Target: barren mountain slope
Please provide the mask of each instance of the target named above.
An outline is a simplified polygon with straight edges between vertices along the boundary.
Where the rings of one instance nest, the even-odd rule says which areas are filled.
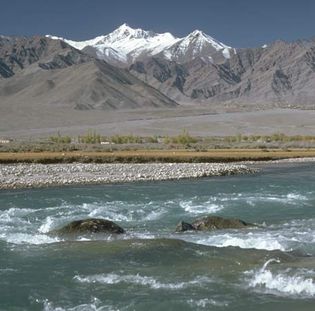
[[[236,53],[232,53],[230,58],[218,63],[205,61],[201,56],[183,64],[174,63],[162,58],[151,58],[144,61],[139,61],[129,67],[132,73],[178,101],[192,101],[206,104],[217,103],[235,103],[241,105],[247,105],[257,106],[257,108],[284,107],[314,108],[315,88],[315,45],[313,41],[288,43],[277,41],[268,47],[253,49],[239,49]]]
[[[0,85],[1,110],[6,105],[20,105],[24,107],[31,106],[57,108],[62,106],[77,109],[125,109],[149,107],[177,107],[175,102],[135,77],[123,69],[114,67],[102,61],[95,59],[59,40],[54,40],[47,38],[33,37],[35,38],[1,38],[0,61],[2,65]]]

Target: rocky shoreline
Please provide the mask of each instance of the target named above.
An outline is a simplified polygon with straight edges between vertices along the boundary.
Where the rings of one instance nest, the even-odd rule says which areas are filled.
[[[140,164],[93,164],[74,163],[70,164],[51,164],[47,165],[41,164],[26,164],[0,165],[0,189],[36,188],[41,187],[91,184],[118,183],[128,182],[143,181],[175,180],[179,179],[229,175],[254,173],[258,170],[249,167],[243,164],[202,163],[162,163]]]

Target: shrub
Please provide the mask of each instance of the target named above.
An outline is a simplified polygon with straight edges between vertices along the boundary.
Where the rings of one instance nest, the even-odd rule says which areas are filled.
[[[96,133],[95,131],[90,131],[85,135],[83,135],[78,137],[78,141],[79,143],[92,144],[101,143],[101,135]]]
[[[143,143],[143,139],[141,137],[132,135],[124,135],[126,136],[120,135],[114,135],[116,136],[112,136],[110,139],[111,142],[117,144],[132,144]]]
[[[185,129],[180,135],[171,137],[166,136],[164,139],[164,143],[167,144],[176,144],[187,145],[195,143],[198,141],[197,139],[191,136],[190,135]]]
[[[60,136],[62,135],[58,132],[59,133],[55,136],[51,136],[50,139],[51,142],[61,144],[59,143],[64,144],[70,144],[72,140],[70,136]]]

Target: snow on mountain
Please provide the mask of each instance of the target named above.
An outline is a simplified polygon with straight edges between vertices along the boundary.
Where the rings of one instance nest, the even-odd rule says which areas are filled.
[[[179,40],[169,33],[158,34],[151,31],[147,31],[140,29],[134,29],[125,24],[124,24],[108,35],[100,36],[90,40],[84,41],[79,41],[79,42],[51,36],[47,36],[53,39],[59,39],[78,49],[82,50],[88,47],[93,48],[97,57],[111,62],[113,61],[125,63],[130,63],[136,60],[141,55],[147,55],[151,56],[159,53]]]
[[[191,45],[194,45],[195,49],[194,52],[196,53],[200,52],[205,45],[211,45],[214,49],[218,51],[228,49],[230,49],[230,47],[218,41],[210,36],[199,30],[195,30],[190,34],[186,37],[182,39],[180,45],[184,47],[182,48],[187,48]]]
[[[98,58],[105,60],[116,65],[126,65],[134,62],[142,57],[153,56],[159,54],[167,59],[182,62],[188,61],[199,56],[213,62],[213,54],[219,54],[226,59],[230,58],[230,54],[231,48],[200,31],[196,30],[184,38],[177,38],[168,32],[160,34],[151,31],[147,31],[140,29],[134,29],[124,24],[108,35],[100,36],[90,40],[84,41],[75,41],[48,35],[51,39],[59,39],[80,50],[84,50],[92,54]]]
[[[208,59],[212,63],[214,56],[222,56],[226,59],[230,59],[230,52],[232,48],[218,41],[210,36],[199,30],[195,30],[187,36],[179,40],[173,45],[163,51],[163,55],[168,59],[183,63],[191,60],[197,57],[200,57],[204,60]]]
[[[101,59],[102,52],[105,48],[109,48],[109,47],[118,52],[121,57],[127,61],[132,62],[136,60],[140,55],[153,55],[157,54],[166,48],[170,46],[175,43],[178,39],[169,33],[158,34],[150,31],[145,31],[141,29],[133,29],[127,25],[124,24],[111,33],[105,36],[94,45],[94,46],[98,52],[98,55]]]

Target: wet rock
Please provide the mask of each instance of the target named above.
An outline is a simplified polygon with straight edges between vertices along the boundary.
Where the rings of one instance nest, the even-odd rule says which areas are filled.
[[[239,219],[232,219],[224,218],[216,216],[207,216],[193,222],[192,225],[196,230],[203,231],[207,231],[221,229],[239,229],[249,227],[254,225]]]
[[[183,222],[179,223],[176,228],[176,232],[183,232],[189,230],[205,231],[209,231],[223,229],[240,229],[248,227],[252,227],[256,225],[249,223],[239,219],[233,219],[225,218],[217,216],[207,216],[196,220],[191,224],[190,224]]]
[[[90,219],[86,219],[74,221],[66,225],[60,229],[52,231],[51,234],[62,235],[84,234],[99,233],[117,234],[121,234],[125,232],[125,230],[113,222],[108,220],[102,219],[97,219],[94,218]]]
[[[175,231],[177,232],[192,231],[196,230],[194,226],[186,222],[182,221],[176,226],[176,230]]]

